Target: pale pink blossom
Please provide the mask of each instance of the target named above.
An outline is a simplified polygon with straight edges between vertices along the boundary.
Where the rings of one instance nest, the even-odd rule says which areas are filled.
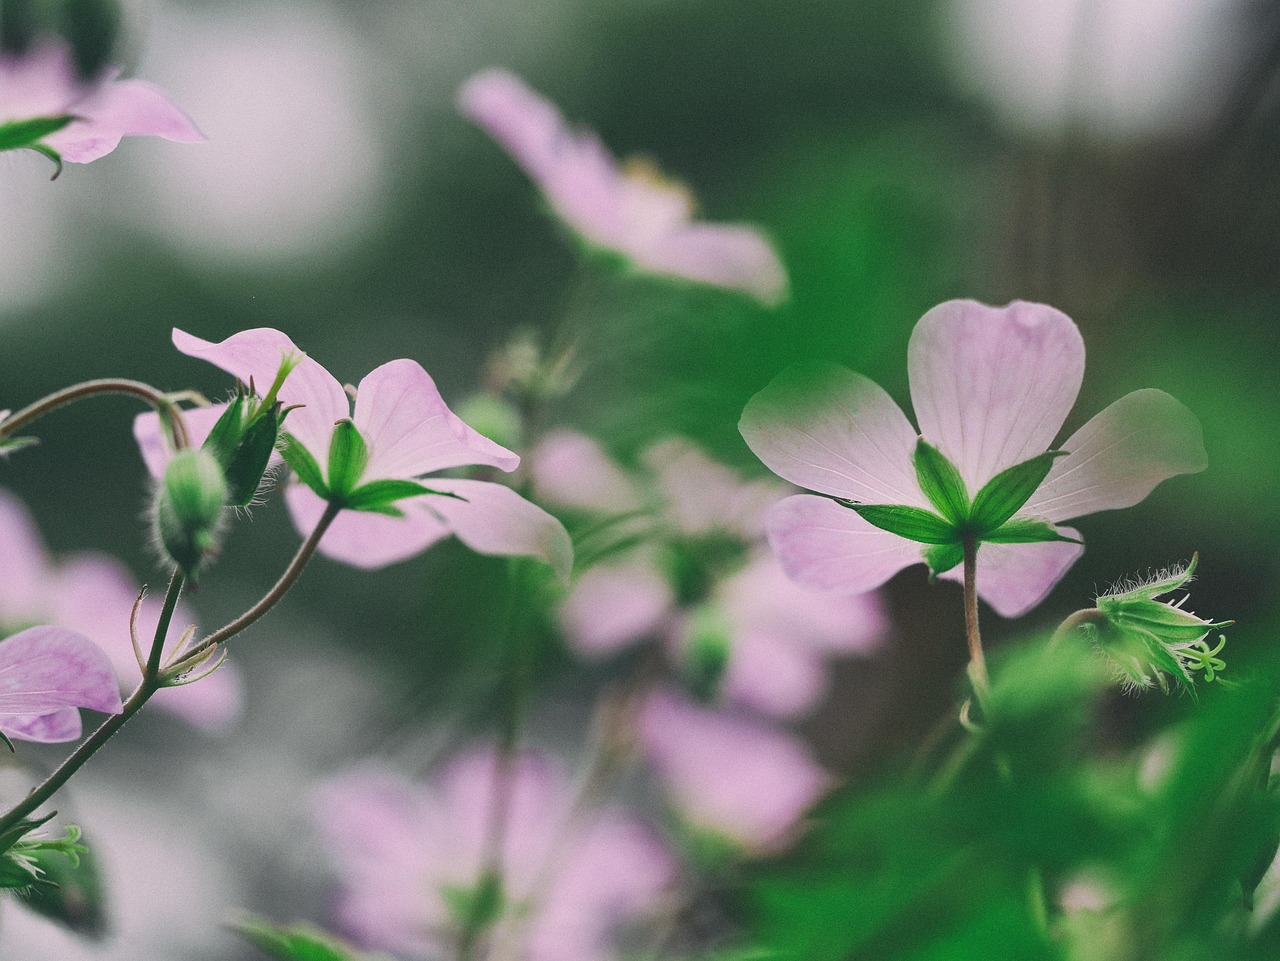
[[[60,627],[35,626],[0,641],[0,732],[10,738],[41,742],[59,742],[77,739],[81,732],[80,707],[107,713],[120,713],[122,705],[117,683],[107,656],[88,638]]]
[[[477,889],[486,871],[496,866],[501,875],[501,901],[484,939],[495,955],[528,961],[589,961],[617,957],[611,942],[617,931],[655,909],[674,880],[675,863],[658,838],[643,824],[620,808],[586,811],[575,808],[573,783],[567,772],[549,756],[528,751],[515,757],[504,773],[493,750],[474,750],[451,761],[431,784],[419,784],[386,769],[365,767],[343,775],[321,788],[315,803],[316,824],[332,853],[341,879],[336,906],[337,921],[344,932],[362,944],[409,958],[434,958],[454,949],[465,921],[459,909]],[[493,857],[495,805],[502,803],[502,842],[496,862]]]
[[[131,692],[141,679],[129,633],[130,616],[141,586],[120,561],[99,553],[80,552],[56,561],[49,557],[33,520],[24,504],[11,494],[0,489],[0,541],[6,553],[4,575],[0,580],[0,633],[33,623],[50,623],[88,637],[105,652],[119,680],[115,682],[122,691]],[[225,729],[240,714],[243,697],[243,682],[234,663],[227,662],[197,683],[159,690],[149,703],[211,733]],[[137,624],[140,641],[148,646],[158,624],[160,597],[150,595],[143,603]],[[194,623],[189,608],[180,602],[175,612],[167,643],[172,647],[186,627]]]
[[[767,304],[775,304],[787,295],[787,274],[771,246],[758,229],[740,225],[714,224],[695,220],[692,195],[683,187],[660,178],[648,163],[619,164],[594,134],[570,127],[555,106],[506,70],[489,69],[472,76],[458,92],[459,110],[496,139],[535,182],[556,214],[589,243],[624,255],[638,270],[746,292]]]
[[[205,139],[191,120],[159,89],[141,80],[118,80],[119,70],[110,67],[95,79],[85,80],[77,76],[69,47],[61,41],[48,40],[22,54],[0,52],[0,126],[41,119],[74,118],[62,128],[38,138],[37,144],[53,151],[65,161],[85,164],[112,152],[124,136],[152,135],[179,142],[197,142]]]
[[[790,577],[812,589],[852,593],[876,588],[905,566],[922,562],[922,545],[875,527],[840,501],[931,508],[917,480],[912,457],[920,435],[956,465],[971,497],[999,472],[1051,449],[1081,387],[1085,346],[1073,321],[1049,306],[1020,302],[996,309],[971,301],[949,301],[927,312],[912,333],[908,355],[911,395],[919,432],[884,390],[865,377],[830,364],[801,365],[784,372],[748,403],[739,428],[759,458],[784,479],[827,496],[795,495],[774,507],[768,521],[769,540]],[[1105,409],[1055,448],[1065,451],[1017,515],[1058,525],[1082,515],[1135,505],[1167,477],[1203,470],[1207,464],[1198,421],[1182,404],[1160,390],[1131,392]],[[1022,544],[982,543],[977,558],[977,591],[1000,615],[1017,616],[1037,605],[1083,551],[1078,543],[1052,541]],[[963,574],[958,567],[941,576],[958,580]],[[1078,539],[1078,531],[1059,526],[1060,533]]]

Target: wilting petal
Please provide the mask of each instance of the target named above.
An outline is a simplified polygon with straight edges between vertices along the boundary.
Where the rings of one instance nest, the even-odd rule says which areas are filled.
[[[769,541],[787,576],[810,590],[857,594],[878,587],[903,568],[922,561],[922,546],[875,527],[859,516],[856,512],[829,499],[810,495],[796,495],[783,500],[770,511],[766,524]]]
[[[119,713],[122,708],[117,681],[107,657],[99,648],[82,635],[57,627],[41,626],[25,630],[0,643],[0,719],[21,718],[19,725],[30,724],[33,718],[62,712],[67,708],[85,707],[107,713]],[[6,727],[10,734],[19,733]]]
[[[73,111],[79,119],[45,138],[44,142],[59,151],[65,161],[80,163],[93,161],[113,151],[123,136],[152,135],[179,142],[198,142],[206,139],[186,114],[164,93],[150,84],[136,80],[103,80],[90,96],[74,106]]]
[[[41,538],[28,509],[18,498],[0,488],[0,548],[4,557],[3,572],[0,576],[0,632],[42,619],[48,603],[48,578],[51,567]]]
[[[1058,458],[1045,481],[1022,510],[1058,522],[1104,510],[1129,507],[1143,500],[1160,482],[1177,475],[1202,471],[1208,465],[1199,421],[1182,403],[1160,390],[1144,389],[1125,395],[1092,418],[1061,446],[1069,455]]]
[[[443,520],[420,503],[426,498],[413,498],[396,504],[406,515],[399,518],[371,512],[343,511],[338,515],[321,541],[318,552],[332,559],[364,569],[374,569],[410,559],[450,534],[450,528]],[[314,530],[325,508],[325,502],[303,484],[292,484],[285,490],[285,500],[298,530],[305,538]]]
[[[912,400],[922,435],[956,463],[972,497],[995,473],[1048,450],[1077,397],[1084,371],[1084,345],[1076,325],[1064,314],[1048,306],[1018,301],[1000,309],[960,300],[943,303],[924,314],[911,335],[908,360]]]
[[[305,357],[288,376],[277,397],[287,406],[301,405],[287,415],[283,429],[291,435],[313,455],[323,470],[327,462],[329,445],[335,422],[350,415],[350,401],[338,380],[310,357]],[[302,353],[285,334],[271,328],[258,328],[239,332],[218,343],[206,341],[175,328],[172,333],[174,346],[184,354],[207,361],[247,384],[252,380],[259,393],[265,393],[273,382],[285,357]]]
[[[571,645],[580,653],[588,655],[608,655],[653,633],[671,610],[675,599],[670,585],[651,563],[638,560],[621,563],[601,563],[590,568],[578,578],[559,610],[559,621]]]
[[[154,412],[147,412],[137,416],[134,421],[133,432],[148,471],[154,477],[160,477],[172,455],[172,444],[167,430],[162,426],[159,415]],[[201,447],[226,408],[226,403],[182,410],[183,423],[187,430],[190,447]]]
[[[549,504],[602,513],[624,513],[636,510],[643,504],[631,481],[593,438],[575,431],[559,430],[547,434],[528,456],[527,462],[538,500]]]
[[[755,851],[780,844],[806,811],[831,785],[830,779],[813,760],[802,742],[778,730],[741,718],[705,709],[660,692],[651,696],[642,708],[639,724],[640,741],[647,756],[682,814],[693,824],[717,832]]]
[[[482,481],[432,477],[424,482],[433,489],[458,495],[454,497],[425,496],[400,503],[434,512],[443,518],[450,531],[469,547],[479,553],[503,556],[530,556],[546,561],[563,581],[568,580],[573,561],[573,550],[570,538],[559,520],[504,485]]]
[[[362,480],[414,478],[434,471],[465,465],[486,465],[510,471],[520,464],[518,456],[475,431],[449,410],[429,374],[416,361],[401,359],[380,366],[361,380],[357,393],[354,420],[369,449],[369,460]]]
[[[767,305],[776,305],[786,298],[788,287],[787,274],[772,246],[759,230],[748,226],[686,222],[662,235],[646,249],[637,253],[637,262],[640,267],[655,273],[676,275],[710,285],[746,292]]]
[[[1025,544],[998,544],[987,542],[979,547],[976,564],[976,583],[978,595],[1002,616],[1010,618],[1021,616],[1039,604],[1081,555],[1084,545],[1068,542],[1045,542]],[[963,568],[958,566],[940,577],[963,583]],[[1079,531],[1063,527],[1060,531],[1069,536],[1079,538]]]
[[[738,427],[754,453],[776,473],[800,487],[864,503],[929,506],[918,488],[912,458],[918,436],[900,409],[883,389],[867,378],[831,364],[807,363],[788,367],[748,402]]]

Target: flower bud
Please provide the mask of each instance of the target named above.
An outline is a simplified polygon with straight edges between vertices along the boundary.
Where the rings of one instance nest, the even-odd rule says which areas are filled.
[[[227,503],[228,487],[222,471],[213,455],[207,450],[186,449],[178,452],[170,461],[156,493],[155,508],[155,527],[158,540],[167,555],[174,561],[187,577],[193,579],[202,563],[216,553],[223,510]]]

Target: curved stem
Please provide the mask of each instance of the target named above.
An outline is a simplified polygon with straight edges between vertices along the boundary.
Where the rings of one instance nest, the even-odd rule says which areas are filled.
[[[33,422],[51,411],[76,401],[102,395],[119,394],[137,397],[148,403],[167,420],[175,450],[190,446],[189,436],[178,407],[166,394],[143,382],[124,379],[98,379],[83,382],[53,393],[13,414],[0,423],[0,437],[7,436]]]
[[[1075,612],[1065,619],[1052,635],[1049,642],[1049,648],[1055,648],[1064,641],[1074,631],[1079,628],[1101,623],[1105,621],[1105,615],[1096,608],[1086,608]]]
[[[964,596],[966,633],[970,656],[969,672],[975,691],[979,705],[984,705],[990,689],[990,685],[979,628],[978,600],[976,586],[976,559],[978,546],[974,538],[968,536],[963,543]]]

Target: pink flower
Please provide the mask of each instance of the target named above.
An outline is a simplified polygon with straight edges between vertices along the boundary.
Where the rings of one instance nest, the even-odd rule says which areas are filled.
[[[27,507],[11,494],[0,489],[0,541],[6,553],[5,577],[0,578],[0,635],[13,628],[32,623],[50,623],[88,637],[104,651],[120,680],[112,682],[129,693],[141,678],[129,634],[129,621],[140,586],[119,561],[101,554],[77,553],[56,564],[49,558]],[[193,684],[162,689],[153,696],[149,704],[213,733],[226,728],[238,716],[242,705],[242,680],[234,664],[225,663],[212,674]],[[147,645],[152,637],[158,621],[160,602],[154,595],[145,600],[138,621],[139,638]],[[181,602],[173,619],[170,641],[193,622],[190,610]]]
[[[767,304],[775,304],[786,296],[787,276],[773,249],[756,228],[694,221],[694,202],[686,188],[660,178],[649,164],[638,163],[619,165],[593,134],[570,128],[556,108],[508,71],[489,69],[470,78],[459,91],[458,101],[461,112],[493,136],[530,175],[558,216],[589,243],[622,254],[639,270],[746,292]]]
[[[311,358],[305,356],[280,387],[278,398],[290,411],[282,428],[313,460],[321,486],[339,483],[330,473],[331,444],[342,422],[352,422],[368,457],[348,482],[355,494],[404,481],[410,488],[431,472],[472,465],[514,470],[520,457],[474,431],[449,410],[428,373],[413,360],[401,359],[382,365],[363,378],[358,387],[354,409],[340,382]],[[331,558],[363,568],[375,568],[411,558],[451,533],[480,554],[535,556],[549,563],[560,577],[567,578],[572,562],[572,545],[561,523],[502,484],[478,480],[430,477],[419,494],[364,508],[352,498],[322,539],[319,550]],[[241,332],[215,344],[174,329],[173,342],[181,352],[210,362],[245,383],[272,384],[284,358],[301,354],[287,336],[273,329],[261,328]],[[289,487],[285,497],[298,529],[306,534],[314,530],[327,502],[308,485],[300,482]],[[144,455],[154,447],[155,421],[145,419],[139,428]]]
[[[919,434],[884,390],[863,376],[826,364],[804,365],[785,371],[747,404],[739,427],[750,448],[776,473],[798,485],[828,496],[796,495],[779,502],[768,518],[769,540],[790,577],[812,589],[853,593],[877,587],[899,570],[924,559],[923,545],[873,525],[840,501],[861,505],[901,505],[922,511],[933,511],[912,464]],[[955,466],[971,498],[999,473],[1049,450],[1076,398],[1083,377],[1085,348],[1074,322],[1054,308],[1019,301],[998,309],[968,301],[949,301],[929,311],[915,327],[908,350],[911,393],[922,436]],[[1203,470],[1207,463],[1198,422],[1184,406],[1162,391],[1147,389],[1128,394],[1094,417],[1059,446],[1064,452],[1012,519],[1078,539],[1078,532],[1058,524],[1090,513],[1135,505],[1165,478]],[[1017,616],[1037,605],[1083,551],[1080,544],[1061,541],[980,544],[977,567],[977,591],[1000,615]],[[960,580],[963,573],[956,567],[940,576]]]
[[[561,608],[559,620],[570,644],[585,656],[603,657],[651,637],[662,638],[676,663],[685,663],[708,632],[724,635],[711,640],[727,646],[720,696],[776,717],[796,717],[811,711],[826,690],[825,661],[832,656],[868,653],[878,645],[888,625],[878,596],[833,597],[808,591],[791,582],[762,544],[765,513],[783,491],[773,482],[745,482],[687,442],[673,439],[657,443],[643,455],[649,476],[628,476],[588,437],[563,430],[547,437],[532,456],[534,488],[543,499],[591,513],[624,515],[645,508],[649,519],[637,519],[620,532],[647,532],[650,536],[637,547],[609,555],[580,574]],[[691,559],[694,566],[707,567],[700,596],[690,596],[677,572]]]
[[[88,708],[106,713],[120,713],[122,705],[116,680],[107,656],[86,637],[58,627],[38,626],[20,632],[0,642],[0,732],[11,738],[42,742],[57,742],[77,739],[82,731],[78,708]]]
[[[454,759],[431,786],[416,784],[395,773],[375,768],[357,769],[332,781],[319,792],[315,807],[317,826],[334,854],[342,879],[336,911],[341,929],[363,944],[413,958],[437,957],[454,949],[464,924],[467,899],[476,893],[489,863],[497,788],[502,784],[506,819],[500,858],[501,897],[485,942],[508,949],[494,954],[529,961],[593,961],[614,956],[609,944],[617,931],[655,908],[674,879],[674,862],[647,827],[617,808],[593,812],[575,811],[573,782],[561,767],[543,754],[525,753],[516,758],[503,784],[495,752],[481,749]]]
[[[179,142],[197,142],[205,139],[190,119],[160,90],[140,80],[117,80],[119,70],[112,68],[90,82],[77,77],[69,48],[60,41],[47,41],[24,54],[0,53],[0,130],[16,137],[24,124],[70,118],[68,122],[48,132],[31,128],[36,134],[34,141],[19,137],[14,143],[0,146],[0,150],[31,147],[75,163],[88,163],[113,151],[124,136],[152,135]]]
[[[656,692],[645,702],[639,717],[639,743],[682,815],[690,824],[752,852],[766,852],[784,845],[805,813],[834,783],[812,758],[803,743],[780,730],[742,717],[703,708],[664,692]]]

